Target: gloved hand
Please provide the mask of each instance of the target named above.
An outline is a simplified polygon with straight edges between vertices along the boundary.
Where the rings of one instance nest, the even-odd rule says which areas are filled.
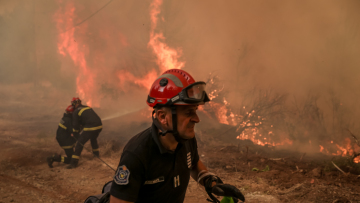
[[[212,189],[212,193],[218,196],[225,196],[232,197],[235,203],[237,203],[239,199],[244,202],[245,201],[245,197],[243,195],[240,191],[240,190],[235,187],[235,186],[227,184],[216,184]]]
[[[235,186],[227,184],[223,184],[222,180],[219,177],[215,176],[209,176],[204,182],[205,189],[212,201],[213,202],[219,203],[220,201],[211,194],[214,194],[218,196],[225,196],[232,197],[235,203],[236,203],[240,200],[244,202],[245,202],[245,198],[238,188],[237,190]],[[216,184],[213,186],[212,187],[214,181]]]

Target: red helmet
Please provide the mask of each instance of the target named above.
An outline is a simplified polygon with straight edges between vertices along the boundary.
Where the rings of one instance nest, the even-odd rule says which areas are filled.
[[[183,70],[177,69],[171,69],[166,71],[160,76],[156,79],[151,88],[147,100],[147,104],[151,107],[160,106],[183,105],[189,105],[196,104],[200,105],[206,102],[210,101],[205,91],[206,83],[201,81],[196,82],[191,75]]]
[[[72,101],[71,99],[71,104],[74,106],[79,103],[80,105],[81,101],[79,98],[80,97],[73,97]]]
[[[66,110],[66,113],[73,113],[74,109],[75,108],[71,105],[70,105],[66,108],[65,112]]]

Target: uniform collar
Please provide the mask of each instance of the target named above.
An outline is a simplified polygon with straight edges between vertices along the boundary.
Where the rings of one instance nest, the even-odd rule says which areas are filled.
[[[181,143],[178,143],[178,145],[175,151],[168,150],[164,148],[164,147],[161,143],[160,141],[157,126],[156,128],[155,124],[152,124],[151,131],[152,137],[155,142],[157,145],[159,149],[161,154],[163,154],[168,153],[173,154],[179,150],[182,145]]]
[[[81,104],[75,109],[83,108],[84,107],[88,107],[86,106]]]

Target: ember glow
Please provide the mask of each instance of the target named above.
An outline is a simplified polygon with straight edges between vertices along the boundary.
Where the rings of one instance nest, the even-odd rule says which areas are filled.
[[[258,129],[256,128],[252,128],[254,129],[249,129],[242,132],[237,138],[237,139],[244,140],[250,140],[255,144],[263,146],[275,146],[288,145],[292,145],[293,143],[292,141],[287,138],[283,139],[283,141],[279,142],[272,141],[272,135],[270,132],[268,135],[264,136],[261,134],[260,134]]]
[[[350,138],[345,138],[344,142],[340,144],[334,143],[334,141],[330,141],[330,143],[329,147],[333,146],[332,147],[336,146],[335,151],[337,152],[330,152],[332,151],[325,148],[321,145],[319,145],[320,149],[320,152],[329,155],[347,157],[349,157],[354,156],[355,152],[355,149],[360,147],[356,147],[356,145],[352,144]],[[359,163],[360,161],[360,157],[356,157],[354,160],[355,163]]]
[[[244,105],[242,108],[242,113],[236,113],[231,109],[231,105],[226,98],[220,96],[224,88],[224,86],[218,84],[218,78],[210,73],[210,78],[208,82],[209,86],[208,95],[212,100],[199,109],[199,110],[204,112],[207,116],[211,117],[215,117],[219,123],[227,125],[236,127],[236,132],[240,133],[236,138],[240,140],[251,140],[255,144],[265,146],[273,146],[288,145],[292,145],[293,143],[286,134],[279,135],[275,135],[272,129],[273,125],[267,125],[267,131],[263,127],[263,122],[267,119],[259,115],[256,114],[255,110],[248,111]],[[280,137],[282,139],[277,139]]]

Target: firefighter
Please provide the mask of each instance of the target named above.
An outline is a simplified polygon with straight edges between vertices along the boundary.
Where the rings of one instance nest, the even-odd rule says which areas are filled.
[[[207,170],[207,169],[199,158],[194,129],[196,123],[201,122],[197,114],[198,105],[202,105],[206,102],[210,101],[205,91],[205,82],[196,82],[191,75],[182,70],[174,69],[170,69],[163,73],[160,77],[156,79],[151,88],[147,100],[147,104],[154,109],[152,118],[153,122],[151,127],[131,138],[124,148],[120,161],[111,186],[110,195],[110,203],[127,203],[132,202],[141,203],[145,202],[160,203],[166,202],[177,203],[183,203],[190,176],[201,185],[205,186],[205,190],[213,202],[221,202],[213,195],[233,197],[235,203],[239,200],[245,201],[244,197],[236,187],[228,184],[224,184],[220,178]]]
[[[62,156],[57,154],[55,154],[52,156],[47,158],[47,162],[50,168],[54,167],[52,166],[53,162],[62,162],[68,164],[69,164],[72,156],[74,152],[73,149],[75,145],[76,141],[73,136],[72,118],[72,114],[75,108],[71,105],[66,108],[66,109],[64,114],[59,124],[56,135],[56,139],[60,146],[64,149],[66,156]],[[75,138],[77,136],[76,132],[75,134]]]
[[[98,144],[97,139],[99,135],[102,130],[102,123],[100,118],[91,107],[86,106],[81,104],[81,100],[74,97],[71,102],[74,107],[73,118],[73,131],[76,133],[80,133],[77,144],[76,144],[74,153],[72,156],[71,163],[67,168],[69,169],[76,168],[78,164],[79,159],[85,143],[90,140],[92,148],[92,151],[95,156],[99,157],[99,148]]]

